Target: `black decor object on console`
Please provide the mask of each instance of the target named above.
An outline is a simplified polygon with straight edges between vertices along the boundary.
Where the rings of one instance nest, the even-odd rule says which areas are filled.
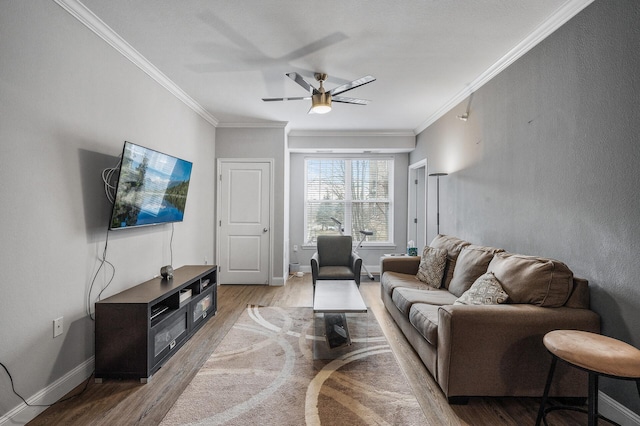
[[[168,265],[161,267],[160,274],[164,279],[172,279],[173,277],[173,269],[171,265]]]
[[[111,230],[175,222],[179,222],[183,220],[192,167],[193,163],[125,141],[109,228]]]

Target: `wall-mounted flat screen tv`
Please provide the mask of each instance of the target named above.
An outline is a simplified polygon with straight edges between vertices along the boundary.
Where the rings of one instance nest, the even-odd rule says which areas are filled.
[[[157,151],[125,141],[109,228],[112,230],[174,222],[183,221],[192,167],[192,163]]]

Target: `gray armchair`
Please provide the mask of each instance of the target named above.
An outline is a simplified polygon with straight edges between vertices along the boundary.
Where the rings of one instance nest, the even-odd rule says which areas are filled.
[[[352,240],[351,236],[339,235],[324,235],[317,238],[317,250],[311,259],[311,266],[314,290],[317,280],[354,280],[359,288],[362,264],[362,260],[357,254],[353,253]]]

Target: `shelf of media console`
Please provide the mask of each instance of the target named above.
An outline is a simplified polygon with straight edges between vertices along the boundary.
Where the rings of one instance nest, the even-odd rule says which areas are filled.
[[[135,378],[144,383],[190,338],[195,334],[206,321],[217,312],[217,267],[213,265],[191,265],[176,269],[172,279],[156,278],[136,286],[96,303],[96,369],[95,378],[98,383],[107,378],[129,379]]]

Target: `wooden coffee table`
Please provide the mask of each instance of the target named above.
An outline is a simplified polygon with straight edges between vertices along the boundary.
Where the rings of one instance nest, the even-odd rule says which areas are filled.
[[[367,314],[368,309],[354,280],[320,280],[316,282],[313,307],[316,336],[324,336],[324,340],[314,340],[314,359],[321,359],[334,358],[345,353],[344,348],[351,345],[351,336],[347,322],[347,314]],[[368,336],[368,325],[364,331]]]

